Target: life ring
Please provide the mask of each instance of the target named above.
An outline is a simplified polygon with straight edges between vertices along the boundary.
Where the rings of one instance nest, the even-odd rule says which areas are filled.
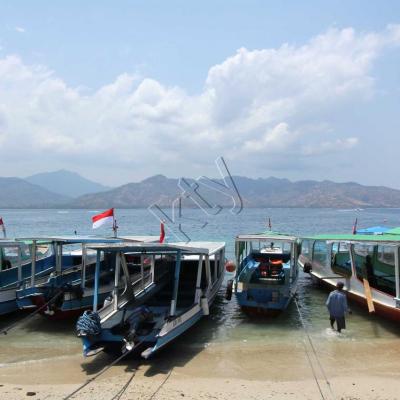
[[[231,273],[235,272],[236,268],[236,266],[234,262],[235,261],[228,260],[225,264],[225,268],[227,272]]]

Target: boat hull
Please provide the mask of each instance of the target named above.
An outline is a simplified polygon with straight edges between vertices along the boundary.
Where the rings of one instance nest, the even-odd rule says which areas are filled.
[[[388,319],[394,322],[400,322],[400,309],[393,307],[395,306],[385,305],[372,299],[375,310],[375,314],[383,318]],[[360,294],[355,293],[351,291],[347,291],[346,294],[348,298],[351,302],[357,303],[363,309],[368,312],[368,306],[366,298]],[[335,283],[330,282],[323,279],[311,273],[314,280],[328,291],[331,290],[336,289]]]

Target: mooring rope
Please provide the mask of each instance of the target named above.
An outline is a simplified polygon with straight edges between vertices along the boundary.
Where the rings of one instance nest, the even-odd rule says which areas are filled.
[[[153,400],[154,398],[161,389],[165,384],[170,377],[172,373],[173,370],[171,369],[164,380],[153,393],[149,398],[148,400]]]
[[[138,342],[136,346],[133,347],[129,350],[124,353],[120,356],[115,359],[112,363],[108,365],[102,370],[93,377],[88,379],[88,380],[71,393],[65,397],[64,398],[63,400],[67,400],[71,398],[81,390],[96,379],[103,374],[109,369],[120,361],[124,358],[134,350],[136,350],[137,346],[141,344],[143,342]]]
[[[64,293],[62,290],[58,292],[57,292],[55,296],[54,296],[47,302],[25,317],[13,323],[4,329],[0,331],[1,334],[7,335],[9,331],[17,326],[26,322],[37,314],[48,306]]]
[[[129,379],[125,384],[120,390],[111,400],[120,400],[120,399],[125,392],[128,387],[132,381],[136,374],[136,370],[134,370],[134,371]]]
[[[332,396],[335,397],[331,386],[324,369],[321,363],[314,345],[304,320],[302,316],[298,302],[295,297],[294,300],[299,316],[302,326],[307,337],[316,360],[320,370],[324,378],[326,385],[327,385]],[[305,347],[305,351],[315,380],[322,398],[325,399],[323,392],[318,380],[315,369],[313,365],[305,343],[304,342]]]

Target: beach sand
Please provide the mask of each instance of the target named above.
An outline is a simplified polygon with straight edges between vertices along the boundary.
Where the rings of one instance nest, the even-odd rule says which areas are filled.
[[[75,395],[74,399],[203,399],[241,400],[246,399],[343,399],[353,400],[386,399],[394,400],[400,398],[400,350],[397,339],[358,342],[341,340],[340,335],[325,342],[314,343],[315,354],[308,339],[299,333],[299,340],[283,348],[278,344],[249,343],[244,341],[226,344],[218,343],[181,349],[179,340],[147,362],[134,358],[124,359]],[[113,358],[104,354],[99,355],[95,358],[85,359],[79,354],[62,355],[58,358],[55,354],[47,359],[3,364],[0,369],[0,399],[62,399],[111,362]],[[129,382],[124,393],[118,398],[119,391]]]

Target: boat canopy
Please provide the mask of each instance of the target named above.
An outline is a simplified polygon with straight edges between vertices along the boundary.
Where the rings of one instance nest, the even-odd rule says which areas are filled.
[[[357,229],[357,234],[364,234],[377,235],[390,232],[391,228],[382,226],[373,226],[375,227],[371,227],[362,229]],[[400,229],[398,228],[396,229],[399,229],[398,233],[400,234]]]
[[[118,236],[117,239],[121,239],[127,241],[139,242],[144,243],[154,243],[159,242],[160,239],[159,236],[151,236],[130,235],[126,236]]]
[[[276,241],[295,242],[298,238],[294,236],[277,232],[271,231],[264,231],[266,232],[252,234],[248,234],[238,235],[236,238],[236,242],[257,241]]]
[[[26,244],[27,243],[21,242],[20,242],[10,239],[0,239],[0,247],[20,247]]]
[[[184,243],[186,242],[166,243],[131,243],[125,242],[123,243],[99,244],[89,246],[90,249],[109,252],[121,252],[141,254],[161,254],[175,253],[180,250],[182,254],[211,255],[216,253],[225,247],[225,242],[192,242]]]
[[[400,235],[400,227],[397,227],[395,228],[390,229],[385,233],[389,234]]]
[[[378,235],[352,234],[327,234],[307,237],[303,237],[302,239],[309,240],[323,240],[329,242],[337,242],[341,241],[351,243],[377,244],[400,245],[400,234],[392,234],[388,232],[387,233]]]
[[[124,241],[135,242],[152,241],[156,241],[155,236],[127,236],[114,238],[114,237],[87,236],[67,235],[62,235],[58,236],[49,236],[27,237],[16,238],[15,240],[22,242],[26,244],[32,244],[35,240],[37,244],[49,244],[55,242],[65,244],[81,244],[108,243],[119,243]]]

